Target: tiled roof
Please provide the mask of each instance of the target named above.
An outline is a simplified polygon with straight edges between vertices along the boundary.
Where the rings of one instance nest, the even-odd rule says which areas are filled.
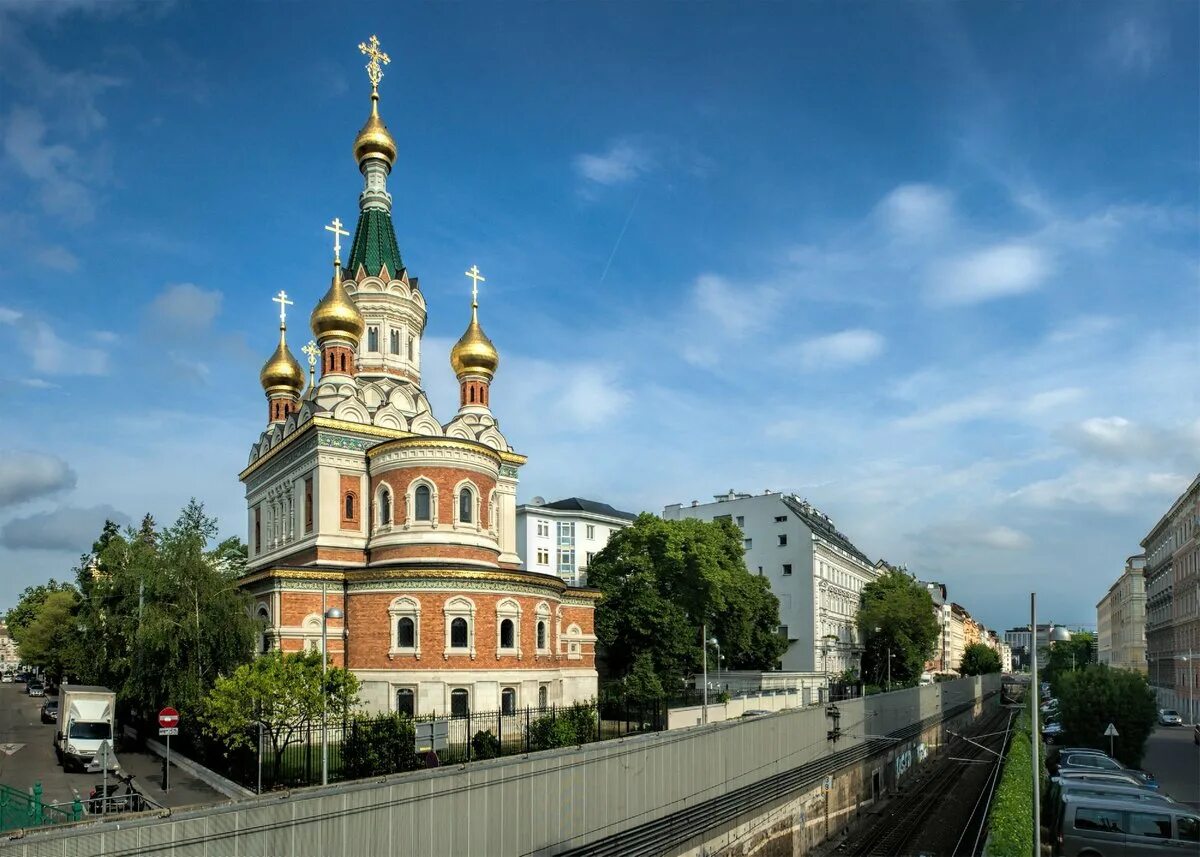
[[[347,265],[347,269],[352,277],[356,275],[360,263],[369,275],[377,277],[385,263],[391,276],[396,277],[403,269],[403,265],[390,215],[387,211],[375,208],[367,208],[360,213]]]
[[[783,502],[817,535],[857,558],[869,566],[873,565],[871,560],[861,551],[843,534],[834,527],[831,521],[824,517],[812,506],[804,503],[797,498],[786,495],[782,495]]]
[[[540,505],[544,508],[565,511],[579,511],[633,521],[637,518],[636,514],[618,510],[607,504],[576,497],[572,497]]]

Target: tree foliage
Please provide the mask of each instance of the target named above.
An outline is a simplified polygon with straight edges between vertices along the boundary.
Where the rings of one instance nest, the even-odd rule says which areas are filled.
[[[361,778],[417,769],[423,766],[423,759],[415,753],[415,725],[412,719],[402,713],[390,713],[373,716],[358,715],[351,721],[350,728],[342,744],[341,754],[344,773],[349,779]]]
[[[973,643],[965,648],[959,668],[960,675],[971,676],[992,673],[997,673],[1001,671],[1001,664],[999,654],[984,643]]]
[[[891,659],[891,684],[912,684],[918,680],[939,636],[939,626],[933,611],[933,603],[929,592],[913,578],[901,570],[889,567],[887,571],[863,587],[857,621],[864,644],[862,663],[863,679],[880,686],[887,679],[889,655]]]
[[[37,609],[32,621],[23,628],[20,643],[21,658],[23,663],[41,668],[55,682],[61,681],[64,676],[75,674],[86,661],[85,651],[80,645],[75,618],[78,595],[73,589],[59,589],[48,593]]]
[[[1114,724],[1119,734],[1112,743],[1116,759],[1134,767],[1140,765],[1146,742],[1154,728],[1157,712],[1154,694],[1143,675],[1130,670],[1114,669],[1102,664],[1090,664],[1084,669],[1062,674],[1058,684],[1059,718],[1063,728],[1064,745],[1094,747],[1108,752],[1109,739],[1103,735],[1110,723]]]
[[[1053,689],[1057,693],[1061,679],[1073,671],[1082,670],[1090,663],[1095,662],[1095,635],[1090,632],[1075,632],[1070,640],[1052,643],[1047,650],[1039,650],[1039,673],[1042,679],[1051,683]]]
[[[326,721],[340,721],[357,703],[358,681],[354,674],[340,667],[328,667],[322,686],[322,656],[320,652],[286,653],[274,651],[240,666],[230,676],[220,676],[203,701],[200,718],[205,732],[231,747],[250,746],[253,740],[251,728],[260,722],[275,754],[274,764],[277,774],[284,749],[302,738],[310,727],[321,722],[323,710]]]
[[[26,587],[19,597],[17,604],[6,612],[5,620],[10,636],[20,645],[25,629],[33,623],[41,606],[52,592],[74,591],[75,587],[69,582],[59,582],[52,577],[47,583]]]
[[[596,611],[596,633],[603,646],[606,667],[614,676],[626,676],[644,656],[668,692],[679,688],[687,675],[700,671],[702,659],[701,627],[706,624],[709,635],[717,638],[728,669],[772,669],[787,647],[787,641],[778,634],[779,604],[765,579],[750,574],[745,567],[742,532],[729,521],[706,522],[692,519],[666,521],[644,513],[631,526],[615,533],[605,548],[594,557],[588,569],[589,583],[605,593]],[[645,660],[638,681],[645,687]]]

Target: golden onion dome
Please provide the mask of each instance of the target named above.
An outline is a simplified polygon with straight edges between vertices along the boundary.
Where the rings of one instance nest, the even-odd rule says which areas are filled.
[[[341,284],[341,277],[335,274],[330,289],[314,309],[310,318],[311,328],[318,341],[331,338],[339,338],[349,340],[356,344],[360,340],[365,329],[365,322],[360,312]]]
[[[471,321],[467,329],[450,351],[451,366],[458,377],[468,374],[480,374],[490,377],[494,375],[499,363],[499,353],[478,323],[476,310],[473,306]]]
[[[372,93],[372,108],[370,116],[355,138],[353,150],[356,163],[360,164],[369,157],[380,157],[387,161],[389,168],[395,163],[397,152],[395,141],[379,115],[377,93]]]
[[[264,365],[260,373],[260,383],[268,394],[281,388],[298,395],[304,387],[305,377],[301,366],[292,354],[285,341],[285,330],[281,328],[279,346]]]

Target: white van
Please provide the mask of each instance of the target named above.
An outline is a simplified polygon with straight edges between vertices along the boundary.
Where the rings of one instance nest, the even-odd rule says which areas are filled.
[[[1182,805],[1157,804],[1077,795],[1064,795],[1062,811],[1055,832],[1054,853],[1063,857],[1160,857],[1171,854],[1194,854],[1200,851],[1200,813]]]

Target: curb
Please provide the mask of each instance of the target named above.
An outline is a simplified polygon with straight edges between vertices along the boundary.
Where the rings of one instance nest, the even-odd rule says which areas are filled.
[[[232,799],[239,799],[256,796],[255,792],[245,788],[175,751],[172,755],[171,764],[204,782],[218,792]],[[149,751],[160,757],[166,757],[166,748],[162,743],[147,737],[144,744]]]

